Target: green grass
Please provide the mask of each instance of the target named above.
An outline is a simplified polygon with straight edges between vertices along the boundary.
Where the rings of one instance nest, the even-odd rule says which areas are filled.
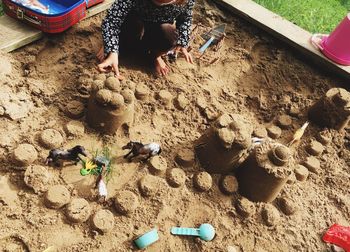
[[[302,0],[254,0],[254,1],[268,9],[276,13],[290,21],[307,30],[313,33],[330,33],[345,16],[349,12],[350,8],[350,0],[310,0],[306,1]]]
[[[0,16],[3,15],[3,10],[2,3],[0,3]]]

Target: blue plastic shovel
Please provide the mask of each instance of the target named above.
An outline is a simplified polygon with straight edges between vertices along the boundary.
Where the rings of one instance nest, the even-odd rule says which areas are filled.
[[[200,53],[204,53],[205,51],[211,44],[216,43],[224,36],[224,33],[226,28],[226,24],[222,24],[218,26],[217,26],[211,30],[207,33],[203,34],[202,37],[207,42],[202,46],[200,47],[199,51]]]
[[[195,236],[199,237],[203,240],[207,241],[211,241],[214,238],[215,234],[215,230],[213,226],[207,223],[203,224],[201,224],[199,228],[190,228],[176,227],[172,227],[171,230],[171,234],[176,235]]]

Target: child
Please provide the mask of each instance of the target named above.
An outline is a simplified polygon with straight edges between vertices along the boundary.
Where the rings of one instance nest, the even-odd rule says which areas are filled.
[[[190,32],[192,21],[193,6],[196,0],[117,0],[109,10],[102,24],[104,46],[99,52],[97,56],[102,63],[98,65],[99,72],[106,72],[110,66],[118,77],[119,76],[118,63],[118,56],[121,49],[122,53],[128,50],[134,52],[140,50],[147,52],[153,61],[157,73],[164,76],[170,71],[161,56],[172,50],[179,51],[184,54],[187,62],[193,63],[192,57],[187,50],[189,42]]]

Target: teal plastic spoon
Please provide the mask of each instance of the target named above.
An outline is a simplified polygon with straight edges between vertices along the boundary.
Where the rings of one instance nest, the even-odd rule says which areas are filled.
[[[213,226],[207,223],[203,224],[201,224],[199,228],[190,228],[176,227],[172,227],[171,230],[171,234],[176,235],[196,236],[200,237],[201,239],[206,241],[210,241],[214,238],[215,234],[215,230]]]

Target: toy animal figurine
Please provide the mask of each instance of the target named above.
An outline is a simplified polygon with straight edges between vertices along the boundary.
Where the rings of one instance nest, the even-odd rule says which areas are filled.
[[[98,194],[101,200],[105,201],[107,197],[107,189],[106,185],[104,181],[104,176],[103,174],[105,167],[103,164],[101,171],[101,172],[98,176],[96,182],[96,186],[98,190]]]
[[[79,145],[67,150],[56,149],[50,150],[50,151],[45,163],[47,165],[51,163],[53,163],[57,166],[59,166],[58,160],[70,161],[78,162],[82,159],[79,157],[79,153],[80,154],[86,157],[87,155],[87,153],[84,147]]]
[[[124,157],[126,160],[127,158],[130,163],[132,159],[133,158],[141,155],[147,157],[143,159],[143,161],[147,161],[150,157],[160,154],[162,150],[159,144],[155,143],[143,144],[139,142],[135,142],[131,141],[126,145],[121,148],[124,149],[130,149],[130,150]]]

